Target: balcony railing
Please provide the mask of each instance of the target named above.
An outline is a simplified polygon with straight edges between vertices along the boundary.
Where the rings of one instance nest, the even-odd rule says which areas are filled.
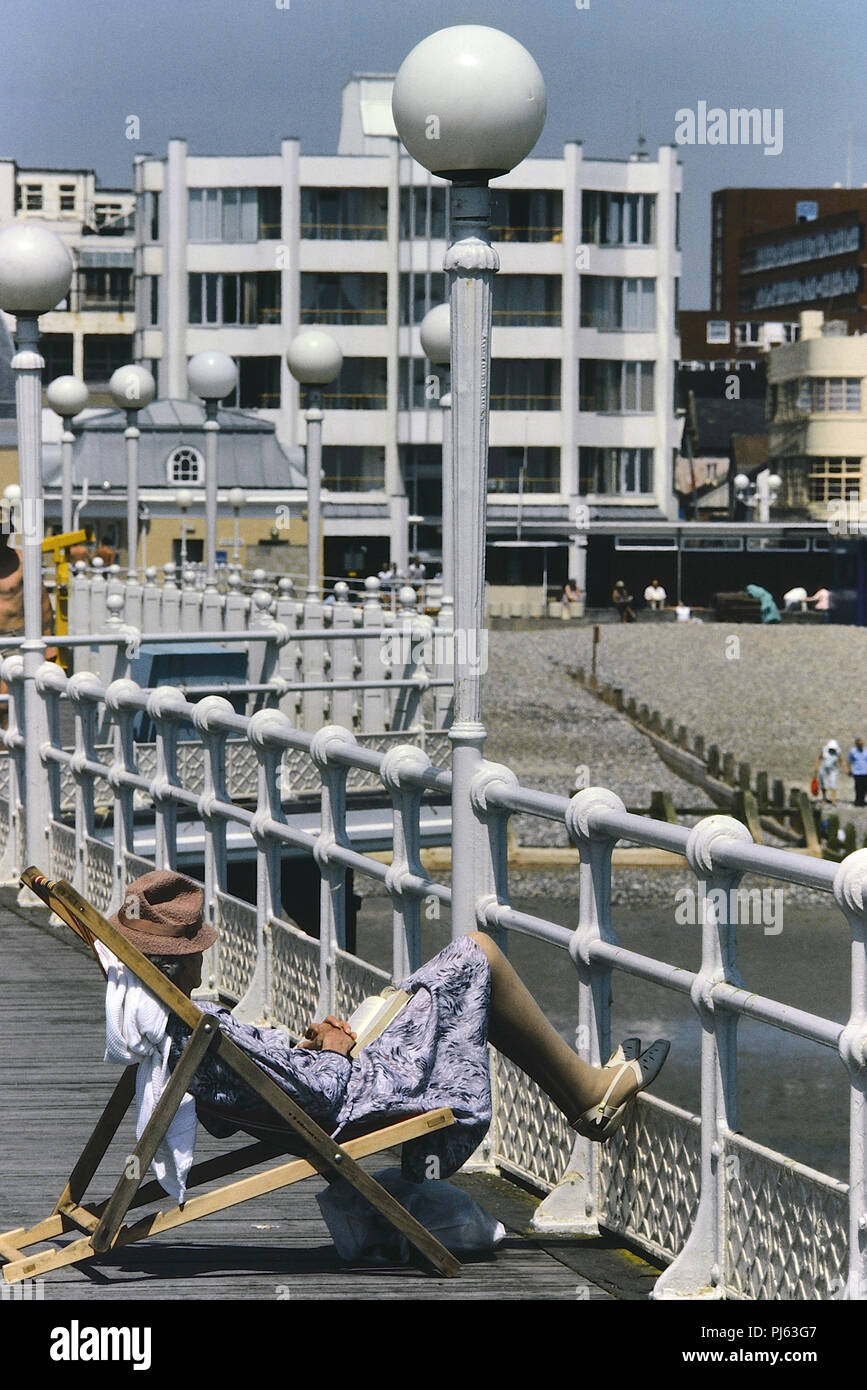
[[[492,394],[490,398],[491,409],[508,410],[535,410],[558,411],[561,407],[561,394],[515,393],[507,393],[496,395]]]
[[[517,475],[513,476],[488,477],[488,494],[495,493],[556,493],[560,493],[560,480],[559,475],[555,477],[524,477],[523,483],[519,483]]]
[[[493,307],[492,321],[494,326],[517,327],[560,327],[562,322],[562,310],[506,309]]]
[[[384,490],[385,483],[383,475],[338,475],[326,473],[323,476],[322,484],[323,488],[336,492],[352,493]]]
[[[537,243],[546,242],[562,242],[562,226],[514,226],[492,225],[490,231],[492,239],[496,241]]]
[[[386,410],[387,398],[386,392],[359,392],[355,393],[339,392],[323,392],[322,397],[323,405],[326,409],[345,410]]]
[[[387,321],[387,312],[385,307],[373,308],[357,308],[341,306],[334,308],[307,307],[301,309],[300,321],[305,324],[316,324],[320,323],[384,325]]]
[[[387,239],[388,231],[387,224],[381,223],[363,224],[340,222],[342,223],[301,222],[301,238],[313,240],[366,240],[381,241]]]

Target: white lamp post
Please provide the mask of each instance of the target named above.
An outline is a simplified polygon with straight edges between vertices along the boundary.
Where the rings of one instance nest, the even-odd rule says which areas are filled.
[[[443,412],[443,433],[441,479],[442,501],[442,569],[443,599],[454,599],[453,539],[451,501],[453,491],[451,421],[451,393],[445,393],[440,400],[440,406]],[[421,322],[420,329],[421,345],[428,359],[435,365],[449,366],[451,358],[451,332],[450,309],[447,303],[432,308]]]
[[[182,521],[181,532],[181,549],[180,564],[182,576],[186,570],[187,560],[187,525],[186,514],[194,500],[192,492],[188,489],[182,488],[175,493],[175,500],[181,512]]]
[[[46,393],[48,405],[65,421],[61,439],[61,532],[68,533],[72,528],[73,506],[72,455],[75,437],[70,428],[70,420],[86,407],[89,396],[88,387],[75,376],[67,375],[57,378],[49,384]]]
[[[513,38],[489,27],[470,25],[440,30],[416,46],[403,62],[395,80],[392,103],[397,132],[411,156],[432,173],[451,180],[451,243],[443,263],[450,282],[453,474],[451,502],[454,545],[455,659],[454,719],[449,735],[453,745],[452,842],[453,937],[474,930],[474,815],[470,793],[472,779],[481,762],[485,733],[481,718],[481,695],[491,313],[491,288],[500,261],[490,243],[490,179],[508,172],[531,152],[545,124],[546,100],[544,80],[532,56]]]
[[[19,469],[22,510],[21,523],[24,621],[23,664],[24,683],[26,808],[25,813],[26,858],[31,865],[44,863],[49,820],[48,784],[39,749],[47,739],[46,712],[34,682],[43,660],[42,625],[42,479],[41,378],[45,363],[38,350],[38,316],[53,309],[68,293],[73,271],[72,258],[60,239],[46,228],[34,222],[16,222],[0,232],[0,308],[17,315],[16,353],[10,366],[15,374]]]
[[[335,379],[342,368],[342,351],[332,336],[318,329],[302,331],[291,343],[286,354],[287,365],[297,381],[308,387],[308,406],[305,413],[307,428],[306,467],[307,474],[308,556],[307,594],[309,598],[319,597],[321,585],[320,564],[322,429],[323,413],[321,407],[322,387]]]
[[[206,402],[205,440],[206,474],[206,590],[216,591],[216,543],[217,521],[217,436],[219,429],[217,414],[218,403],[234,391],[238,381],[238,369],[233,359],[223,352],[206,351],[197,354],[189,361],[187,370],[190,389]]]
[[[127,423],[124,436],[126,454],[128,583],[136,583],[138,575],[137,571],[139,528],[138,478],[140,432],[137,423],[137,412],[152,402],[156,394],[156,384],[150,372],[139,364],[127,364],[117,369],[109,381],[109,392],[116,406],[126,411]]]
[[[776,474],[771,473],[767,468],[758,473],[754,482],[744,473],[736,474],[733,480],[737,500],[750,510],[757,508],[757,520],[761,523],[770,521],[770,508],[776,503],[779,492],[783,485],[782,479]]]
[[[228,501],[233,510],[234,516],[233,551],[233,562],[236,567],[239,563],[240,551],[240,512],[246,506],[247,496],[243,489],[239,487],[233,487],[228,494]]]

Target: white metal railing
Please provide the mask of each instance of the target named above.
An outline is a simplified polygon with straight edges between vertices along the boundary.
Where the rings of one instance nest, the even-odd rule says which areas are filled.
[[[534,1218],[538,1229],[592,1234],[603,1226],[631,1238],[669,1264],[654,1290],[657,1298],[863,1298],[865,1294],[864,1205],[867,1126],[864,1085],[867,1032],[867,850],[856,851],[839,865],[753,844],[745,827],[727,816],[710,816],[692,829],[631,815],[611,791],[590,787],[570,799],[522,788],[509,768],[483,761],[471,784],[472,855],[471,917],[504,944],[512,931],[527,934],[562,952],[562,968],[577,971],[577,1049],[591,1063],[608,1053],[611,972],[620,971],[689,997],[702,1028],[700,1116],[649,1095],[609,1146],[596,1146],[573,1135],[552,1103],[508,1061],[494,1056],[494,1121],[476,1161],[494,1164],[550,1192]],[[105,686],[90,672],[68,677],[47,663],[36,679],[49,733],[41,748],[52,798],[43,858],[51,873],[66,876],[104,912],[118,905],[127,880],[151,864],[134,853],[134,807],[142,793],[154,804],[156,865],[176,864],[179,816],[191,815],[203,822],[206,913],[220,933],[206,960],[205,987],[235,1002],[242,1018],[273,1018],[299,1031],[317,1011],[348,1009],[385,976],[346,948],[346,870],[362,874],[386,888],[394,908],[392,975],[396,980],[420,964],[420,916],[423,902],[460,908],[449,887],[426,874],[419,856],[421,805],[425,791],[450,795],[453,778],[417,746],[399,743],[384,752],[362,747],[349,730],[332,724],[307,733],[274,708],[243,716],[217,695],[191,705],[176,688],[142,689],[126,678]],[[737,1133],[737,1020],[744,1016],[838,1051],[849,1073],[851,1145],[849,1186],[772,1151]],[[831,893],[851,936],[851,1014],[845,1025],[746,990],[737,970],[734,895],[745,871]],[[611,920],[611,852],[618,839],[679,853],[707,888],[700,967],[695,973],[619,946]],[[506,831],[512,814],[528,814],[562,825],[580,852],[577,923],[574,930],[510,907]],[[7,878],[21,866],[28,795],[24,782],[23,661],[15,654],[1,665],[10,689],[7,786],[0,785],[0,839]],[[393,858],[387,866],[354,844],[347,829],[347,782],[361,773],[375,780],[391,802]],[[283,919],[279,866],[287,849],[314,858],[323,884],[318,942]],[[318,782],[321,810],[315,834],[292,823],[283,796],[286,758],[306,762]],[[247,832],[261,890],[254,906],[227,893],[227,835]],[[255,766],[256,799],[245,805],[228,791],[226,750],[234,742],[247,748]],[[201,739],[203,767],[193,786],[182,774],[178,732],[191,724]],[[145,772],[132,725],[144,710],[156,729],[154,760]],[[63,748],[59,735],[63,702],[75,711],[75,747]],[[111,758],[99,755],[95,733],[102,724],[111,730]],[[74,781],[74,813],[64,811],[61,775]],[[98,835],[99,805],[111,811],[112,839]]]

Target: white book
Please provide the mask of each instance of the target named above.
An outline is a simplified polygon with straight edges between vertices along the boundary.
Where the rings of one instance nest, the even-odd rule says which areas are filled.
[[[348,1020],[349,1026],[356,1035],[356,1039],[349,1053],[350,1057],[357,1056],[360,1051],[382,1033],[403,1009],[412,997],[411,993],[388,986],[381,994],[366,997],[359,1005]]]

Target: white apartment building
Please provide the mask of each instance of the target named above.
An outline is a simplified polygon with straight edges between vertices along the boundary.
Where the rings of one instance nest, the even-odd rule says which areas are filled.
[[[296,140],[283,140],[274,154],[244,157],[190,155],[185,140],[171,140],[165,157],[136,159],[136,358],[151,366],[163,397],[186,397],[186,360],[206,346],[237,358],[241,377],[234,404],[272,417],[285,447],[304,442],[303,399],[285,364],[285,346],[302,327],[315,325],[331,331],[344,352],[343,372],[325,395],[323,512],[326,574],[375,570],[389,554],[403,565],[411,548],[439,554],[441,510],[440,461],[445,374],[425,360],[418,337],[420,320],[447,295],[442,265],[447,242],[449,188],[403,152],[391,120],[391,76],[355,75],[345,86],[337,155],[303,155]],[[530,159],[492,185],[494,236],[502,266],[495,283],[491,386],[488,574],[493,583],[532,582],[543,560],[552,579],[573,574],[582,587],[594,523],[673,518],[673,466],[680,430],[674,409],[681,169],[672,146],[618,161],[587,159],[579,142],[570,142],[559,159]]]
[[[131,360],[133,348],[135,235],[133,228],[135,196],[131,191],[99,188],[93,169],[20,169],[13,159],[0,157],[0,229],[17,219],[36,219],[60,237],[71,251],[75,268],[69,295],[53,312],[41,316],[41,348],[46,361],[46,380],[72,372],[91,388],[94,405],[116,367]]]
[[[822,311],[803,311],[800,316],[800,334],[797,342],[774,348],[769,355],[768,378],[769,462],[784,481],[780,500],[784,506],[814,520],[826,520],[841,511],[841,504],[852,503],[856,521],[867,496],[867,335],[847,335],[845,322],[824,320]]]

